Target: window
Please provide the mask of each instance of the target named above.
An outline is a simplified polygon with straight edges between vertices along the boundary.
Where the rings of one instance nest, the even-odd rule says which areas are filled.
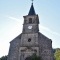
[[[31,42],[31,39],[29,37],[28,42]]]
[[[29,23],[32,23],[32,18],[29,18]]]

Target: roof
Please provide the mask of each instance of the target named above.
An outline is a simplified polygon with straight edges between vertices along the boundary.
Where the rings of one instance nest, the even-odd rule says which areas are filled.
[[[29,11],[28,15],[36,15],[33,4],[33,2]]]

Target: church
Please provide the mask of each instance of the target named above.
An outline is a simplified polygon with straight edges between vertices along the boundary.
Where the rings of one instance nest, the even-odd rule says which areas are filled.
[[[36,14],[33,4],[32,2],[28,15],[22,17],[24,18],[23,27],[22,33],[10,42],[10,47],[8,55],[8,59],[6,60],[26,60],[26,58],[34,54],[35,52],[36,55],[41,57],[41,60],[53,60],[53,56],[52,45],[52,40],[45,36],[40,32],[39,31],[39,18],[38,14]]]

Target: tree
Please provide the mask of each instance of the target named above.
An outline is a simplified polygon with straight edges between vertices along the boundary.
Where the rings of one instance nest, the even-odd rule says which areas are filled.
[[[57,49],[56,50],[54,54],[55,60],[60,60],[60,49],[59,48]]]
[[[0,60],[7,60],[7,56],[4,56],[0,58]]]

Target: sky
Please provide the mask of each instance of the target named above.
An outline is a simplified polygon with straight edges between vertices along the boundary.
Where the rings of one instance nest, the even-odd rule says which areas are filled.
[[[28,15],[29,10],[31,6],[32,1],[30,0],[0,0],[0,57],[7,55],[8,55],[9,50],[10,42],[11,41],[17,36],[21,33],[22,33],[23,26],[23,22],[24,20],[23,16]],[[52,47],[55,48],[60,48],[60,0],[34,0],[34,6],[36,14],[40,15],[39,16],[39,20],[40,22],[39,27],[39,31],[46,36],[51,39],[52,39]]]

